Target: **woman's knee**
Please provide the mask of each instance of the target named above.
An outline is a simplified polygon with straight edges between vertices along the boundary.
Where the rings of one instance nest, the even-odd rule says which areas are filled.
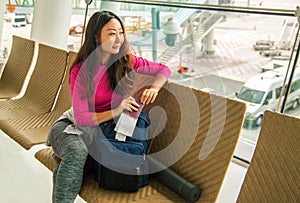
[[[86,146],[83,142],[79,141],[71,143],[68,143],[68,146],[66,147],[64,152],[65,156],[69,156],[78,159],[76,160],[80,159],[84,161],[85,161],[88,155],[88,150]]]

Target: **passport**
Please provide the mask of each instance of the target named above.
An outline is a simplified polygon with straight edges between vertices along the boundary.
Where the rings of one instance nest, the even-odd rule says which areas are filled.
[[[136,101],[140,106],[137,111],[133,111],[131,112],[127,110],[122,112],[117,122],[114,130],[116,131],[118,136],[115,138],[121,141],[125,141],[123,137],[120,135],[132,137],[138,118],[144,106],[144,104],[143,104],[136,100]]]
[[[130,115],[130,116],[136,119],[138,119],[139,116],[141,112],[144,107],[144,103],[143,105],[140,101],[136,100],[136,101],[140,106],[137,111],[131,111],[133,112],[127,111],[124,112],[128,114]]]

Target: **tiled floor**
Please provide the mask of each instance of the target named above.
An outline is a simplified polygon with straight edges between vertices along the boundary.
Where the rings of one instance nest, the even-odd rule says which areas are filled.
[[[43,147],[43,145],[33,147],[33,148],[28,151],[24,149],[0,130],[0,203],[51,203],[52,177],[52,173],[37,160],[34,157],[34,153]],[[234,203],[236,199],[246,172],[246,169],[234,163],[231,163],[220,194],[217,203]],[[81,203],[85,202],[79,196],[75,203]]]
[[[5,134],[0,130],[0,203],[51,203],[52,177],[52,173],[45,167],[36,159],[34,157],[34,153],[43,146],[35,147],[28,151],[23,148]],[[79,203],[85,202],[79,198],[75,201]]]

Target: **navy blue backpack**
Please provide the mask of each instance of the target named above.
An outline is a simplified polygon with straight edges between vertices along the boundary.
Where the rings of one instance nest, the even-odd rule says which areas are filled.
[[[138,118],[137,124],[132,137],[127,137],[125,142],[116,140],[115,137],[116,132],[114,130],[116,123],[112,120],[100,125],[100,128],[103,134],[96,137],[95,141],[97,156],[95,167],[95,179],[101,188],[112,190],[130,192],[136,192],[139,188],[148,184],[149,182],[149,177],[148,173],[149,167],[146,158],[149,142],[148,143],[149,129],[149,123],[147,115],[142,111]]]

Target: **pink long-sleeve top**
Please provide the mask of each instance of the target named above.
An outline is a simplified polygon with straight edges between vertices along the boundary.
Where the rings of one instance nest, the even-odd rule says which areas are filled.
[[[72,102],[75,120],[78,126],[95,126],[93,119],[94,112],[103,112],[109,110],[118,105],[122,101],[123,97],[115,94],[109,83],[108,74],[105,66],[98,66],[95,73],[94,77],[95,89],[95,93],[88,99],[83,97],[86,95],[85,82],[81,77],[76,77],[80,74],[81,75],[85,75],[80,73],[84,68],[80,69],[83,63],[82,61],[74,66],[71,72],[70,77],[70,85],[72,98]],[[134,56],[133,63],[133,69],[138,73],[150,75],[155,76],[163,76],[168,79],[170,76],[170,71],[169,67],[163,64],[147,60],[143,58]]]

